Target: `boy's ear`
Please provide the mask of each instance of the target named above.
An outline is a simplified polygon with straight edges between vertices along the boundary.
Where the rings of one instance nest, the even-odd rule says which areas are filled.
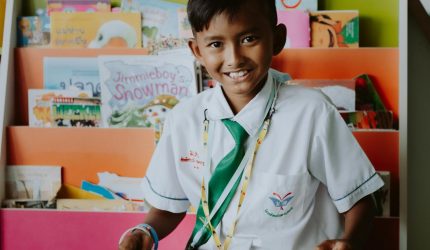
[[[276,55],[280,53],[284,47],[286,42],[287,30],[285,25],[281,23],[276,26],[275,25],[274,34],[274,40],[273,51],[273,55]]]
[[[203,63],[202,56],[199,49],[197,42],[194,37],[188,40],[188,45],[191,50],[193,54],[200,63],[201,65],[206,66]]]

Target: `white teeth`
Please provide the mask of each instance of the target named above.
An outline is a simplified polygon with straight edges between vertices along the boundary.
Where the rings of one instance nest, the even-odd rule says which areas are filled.
[[[247,74],[248,71],[246,70],[241,70],[243,71],[231,72],[228,74],[231,78],[235,79],[241,77],[242,77],[246,74]]]

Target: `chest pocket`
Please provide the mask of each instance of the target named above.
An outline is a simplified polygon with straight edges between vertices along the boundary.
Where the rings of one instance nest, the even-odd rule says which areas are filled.
[[[252,226],[249,228],[259,228],[268,231],[276,231],[280,229],[285,229],[285,227],[293,227],[303,217],[307,192],[307,187],[309,187],[311,177],[307,173],[291,175],[283,175],[258,172],[254,172],[250,182],[247,195],[243,205],[246,210],[243,215]]]

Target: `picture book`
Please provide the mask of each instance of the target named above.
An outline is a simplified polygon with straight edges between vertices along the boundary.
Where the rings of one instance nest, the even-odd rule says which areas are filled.
[[[59,90],[37,89],[28,89],[28,100],[29,122],[29,127],[55,127],[56,125],[54,120],[52,116],[52,103],[55,97],[88,97],[92,94],[86,91],[74,90]]]
[[[296,79],[287,81],[287,84],[292,85],[302,85],[308,87],[320,89],[325,95],[329,97],[338,110],[351,111],[356,111],[356,102],[355,79]]]
[[[156,139],[161,132],[162,126],[166,113],[171,109],[182,99],[190,97],[197,94],[197,88],[195,58],[188,56],[179,56],[172,54],[167,55],[149,56],[99,56],[99,69],[101,80],[102,96],[102,115],[105,127],[151,127],[156,129]]]
[[[49,16],[53,12],[68,12],[66,13],[75,12],[111,12],[111,5],[110,0],[47,0],[47,12]]]
[[[54,122],[54,127],[101,127],[102,120],[101,119],[101,104],[99,98],[66,97],[54,97],[52,102],[51,109],[51,117]]]
[[[353,111],[351,112],[341,111],[340,114],[347,124],[352,130],[361,129],[393,129],[393,113],[390,111]]]
[[[176,48],[187,47],[186,39],[192,37],[191,27],[186,14],[186,6],[185,4],[164,0],[122,0],[121,11],[140,12],[142,16],[142,35],[143,47],[147,48],[150,54],[157,54],[158,51]]]
[[[53,199],[56,195],[61,186],[62,181],[61,176],[61,166],[50,166],[28,165],[10,165],[6,167],[6,198],[11,199],[43,200],[47,201]]]
[[[75,89],[89,91],[93,97],[101,97],[101,89],[99,76],[98,61],[96,57],[43,57],[43,65],[44,89],[53,89],[60,90]]]
[[[17,47],[45,47],[49,46],[50,37],[49,24],[49,18],[45,16],[20,16],[17,20],[18,23],[17,28]]]
[[[292,10],[297,9],[309,11],[317,11],[318,9],[318,0],[276,0],[276,6],[277,10]]]
[[[390,210],[390,197],[391,193],[390,190],[391,180],[391,175],[389,171],[377,171],[378,174],[384,182],[384,186],[382,187],[374,193],[376,209],[377,211],[377,216],[388,217],[391,215]]]
[[[282,10],[277,10],[278,18],[278,22],[286,25],[287,29],[287,36],[286,41],[285,48],[303,48],[310,47],[310,21],[308,12],[300,10],[295,9],[290,11]]]
[[[366,74],[362,74],[355,78],[357,99],[356,100],[356,110],[365,110],[384,111],[386,110],[385,106],[380,97],[376,89],[370,76]]]
[[[141,48],[141,19],[139,13],[124,13],[98,12],[94,13],[82,12],[69,13],[57,12],[51,12],[51,46],[58,48]]]
[[[359,12],[356,10],[333,10],[329,11],[320,11],[310,12],[311,34],[311,47],[319,47],[321,48],[336,47],[355,48],[359,47]]]

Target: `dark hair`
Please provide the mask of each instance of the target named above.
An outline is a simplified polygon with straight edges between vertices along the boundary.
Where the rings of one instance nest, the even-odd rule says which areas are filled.
[[[250,0],[192,0],[188,0],[187,11],[188,16],[193,32],[199,32],[209,27],[209,24],[213,17],[224,12],[232,19],[237,12],[245,5],[250,4]],[[262,5],[262,14],[265,14],[269,20],[270,24],[274,26],[273,27],[277,25],[277,16],[276,9],[275,0],[251,0],[252,1],[256,1]]]

